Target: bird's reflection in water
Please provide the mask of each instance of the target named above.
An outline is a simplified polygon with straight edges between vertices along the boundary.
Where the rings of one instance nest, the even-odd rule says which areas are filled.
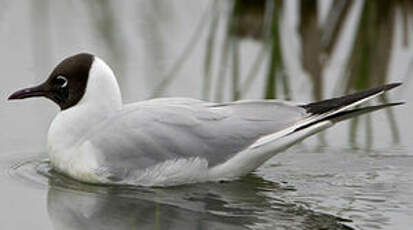
[[[334,227],[338,229],[346,227],[339,223],[336,217],[323,214],[319,214],[300,208],[277,199],[277,193],[287,192],[287,190],[272,182],[267,181],[257,176],[250,175],[241,180],[227,183],[210,183],[163,188],[120,187],[106,186],[98,186],[83,184],[59,175],[49,176],[48,211],[55,230],[68,229],[177,229],[246,229],[254,228],[265,229],[276,227],[286,228],[291,227],[293,219],[300,226],[306,228],[306,223],[309,219],[312,227]],[[313,221],[321,216],[322,220],[318,221],[321,226]]]

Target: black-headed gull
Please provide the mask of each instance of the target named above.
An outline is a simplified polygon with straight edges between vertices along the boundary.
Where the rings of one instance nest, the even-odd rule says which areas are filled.
[[[58,171],[83,182],[109,184],[126,184],[152,186],[164,186],[208,181],[229,180],[242,176],[255,169],[273,156],[300,141],[331,126],[337,122],[354,116],[399,104],[394,103],[354,109],[354,107],[383,93],[388,90],[400,85],[400,83],[394,83],[350,95],[308,104],[300,104],[276,100],[247,100],[225,103],[215,103],[187,98],[161,98],[123,105],[120,90],[114,74],[108,65],[101,59],[91,54],[83,53],[67,58],[57,65],[46,81],[38,86],[17,91],[8,99],[21,99],[31,97],[43,96],[55,102],[61,109],[51,124],[48,134],[47,150],[53,167]]]

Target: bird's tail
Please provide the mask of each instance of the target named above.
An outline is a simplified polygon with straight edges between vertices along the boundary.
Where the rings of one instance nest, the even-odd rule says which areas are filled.
[[[331,126],[335,123],[341,121],[360,115],[382,109],[388,107],[403,104],[402,102],[398,103],[391,103],[373,106],[368,106],[363,108],[351,109],[382,94],[387,91],[401,85],[401,83],[393,83],[374,88],[348,95],[303,105],[301,107],[305,108],[308,114],[308,118],[289,128],[267,136],[260,139],[250,147],[255,148],[260,147],[279,139],[290,139],[293,145],[294,140],[299,141],[313,134]],[[291,135],[295,136],[296,138],[291,137],[287,138],[286,137]]]

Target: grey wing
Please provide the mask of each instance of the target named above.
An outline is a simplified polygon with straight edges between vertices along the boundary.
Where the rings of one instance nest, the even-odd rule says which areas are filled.
[[[241,101],[223,104],[216,104],[190,99],[182,99],[172,98],[170,99],[157,99],[129,105],[121,112],[105,122],[105,124],[95,130],[89,139],[96,148],[101,151],[100,161],[112,168],[137,169],[144,169],[166,160],[197,157],[207,160],[210,167],[220,164],[252,144],[261,137],[284,129],[303,119],[307,114],[304,108],[279,101]]]

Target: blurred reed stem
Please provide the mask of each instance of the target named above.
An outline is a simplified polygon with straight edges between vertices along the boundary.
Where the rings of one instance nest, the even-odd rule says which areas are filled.
[[[226,32],[226,35],[224,39],[220,60],[219,73],[218,72],[217,85],[215,95],[215,101],[220,103],[223,99],[223,95],[225,87],[227,67],[228,60],[229,54],[230,38],[229,33],[230,32]],[[228,25],[227,27],[227,31],[229,30]],[[227,23],[230,24],[230,22]]]
[[[219,14],[217,8],[216,10],[218,0],[213,1],[212,10],[212,21],[210,24],[209,32],[206,44],[206,49],[204,63],[204,77],[202,89],[202,98],[205,100],[209,100],[210,98],[211,85],[212,63],[212,59],[214,55],[214,49],[215,39],[219,21]]]
[[[354,0],[335,0],[331,7],[331,8],[324,23],[321,40],[321,43],[323,47],[325,52],[330,56],[331,53],[337,43],[339,36],[340,32],[344,25],[352,4],[353,4]]]
[[[281,72],[282,67],[283,68],[281,44],[279,30],[279,21],[282,4],[280,0],[274,0],[273,5],[273,16],[271,26],[271,54],[270,58],[268,71],[266,83],[265,96],[263,96],[267,99],[273,99],[277,97],[277,80],[278,76]]]
[[[264,61],[267,56],[267,49],[268,47],[264,44],[261,48],[257,54],[253,64],[248,72],[246,79],[242,87],[242,94],[247,94],[254,82],[257,78],[257,74]]]
[[[180,70],[182,66],[189,57],[192,52],[194,48],[201,38],[202,32],[208,21],[210,19],[209,14],[211,11],[211,7],[208,7],[202,16],[190,38],[189,41],[178,58],[167,73],[160,82],[152,91],[151,97],[159,97],[172,82],[175,79],[176,75]]]
[[[232,100],[238,100],[240,97],[240,90],[239,85],[240,81],[239,76],[239,59],[240,57],[239,52],[239,48],[238,39],[235,37],[234,36],[231,40],[232,45],[233,63],[232,68],[233,66],[232,77]]]

